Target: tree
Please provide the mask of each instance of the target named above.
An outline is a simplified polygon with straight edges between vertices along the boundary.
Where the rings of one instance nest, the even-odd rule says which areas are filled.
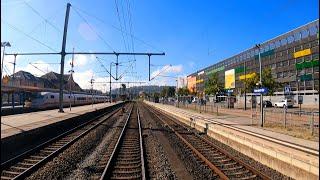
[[[253,77],[244,79],[245,80],[242,80],[245,84],[242,89],[241,91],[242,93],[247,92],[253,92],[253,88],[254,90],[257,86],[256,85],[259,81],[259,74],[255,74]]]
[[[275,81],[276,80],[272,77],[271,68],[265,68],[264,70],[263,68],[262,75],[262,86],[268,88],[268,94],[266,95],[273,95],[273,93],[282,85],[279,82]]]
[[[190,94],[189,89],[186,87],[182,87],[184,88],[179,88],[177,92],[178,95],[181,96],[186,96]]]
[[[266,68],[262,70],[262,87],[266,87],[268,90],[267,96],[268,95],[272,95],[277,89],[281,84],[275,81],[276,80],[272,77],[271,68]],[[248,78],[244,80],[242,80],[245,84],[246,82],[246,89],[242,88],[242,94],[244,91],[249,92],[253,92],[254,89],[257,88],[257,83],[259,82],[260,78],[259,73],[258,73],[251,78]]]
[[[173,87],[164,87],[161,92],[161,94],[160,92],[161,97],[171,97],[175,96],[175,88]]]
[[[175,88],[174,87],[170,87],[169,86],[168,91],[167,97],[174,97],[175,95]]]
[[[222,91],[223,89],[223,85],[219,79],[218,76],[218,75],[216,72],[212,74],[209,77],[208,82],[207,80],[205,84],[205,88],[204,90],[207,95],[214,95]]]

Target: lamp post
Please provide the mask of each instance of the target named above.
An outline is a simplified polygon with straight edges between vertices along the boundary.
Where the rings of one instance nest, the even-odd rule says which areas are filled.
[[[261,54],[260,50],[261,46],[260,44],[256,44],[256,46],[254,47],[258,48],[258,52],[259,66],[259,77],[260,75],[258,86],[259,84],[260,89],[262,86],[262,74],[261,59]],[[261,126],[262,128],[264,124],[263,120],[264,118],[263,107],[263,95],[261,92],[260,97],[260,120]]]
[[[7,47],[11,47],[11,44],[8,42],[1,42],[1,47],[3,47],[3,52],[1,64],[1,73],[0,77],[1,75],[0,85],[2,89],[2,80],[3,66],[4,62],[3,64],[4,60],[5,50],[6,45]],[[1,113],[2,111],[2,92],[1,94]]]

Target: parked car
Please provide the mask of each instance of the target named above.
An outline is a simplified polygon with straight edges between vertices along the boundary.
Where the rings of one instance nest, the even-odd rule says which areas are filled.
[[[275,102],[274,105],[276,107],[293,107],[294,103],[295,102],[291,99],[285,99],[278,102]]]
[[[264,107],[273,107],[272,102],[268,100],[264,100],[263,103]],[[259,107],[260,106],[260,102],[258,102]]]

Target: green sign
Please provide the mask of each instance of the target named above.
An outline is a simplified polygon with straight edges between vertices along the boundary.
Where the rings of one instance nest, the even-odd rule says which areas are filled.
[[[274,49],[268,51],[261,53],[260,54],[261,59],[262,58],[267,56],[275,54],[274,53]],[[260,57],[257,55],[254,56],[256,60]]]
[[[305,62],[295,64],[297,70],[301,70],[305,68],[316,67],[314,66],[319,66],[319,60],[313,60],[311,61],[303,61]]]
[[[216,73],[214,72],[223,71],[225,68],[225,66],[224,66],[217,68],[209,71],[205,73],[207,74]]]
[[[245,71],[245,68],[242,66],[235,68],[235,72],[236,74],[241,73]]]
[[[312,74],[308,74],[300,76],[300,80],[303,81],[313,80],[312,79]]]

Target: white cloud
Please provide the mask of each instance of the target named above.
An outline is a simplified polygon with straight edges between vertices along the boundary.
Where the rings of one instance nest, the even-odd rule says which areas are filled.
[[[157,69],[157,70],[152,72],[151,74],[151,78],[156,76],[159,75],[165,75],[171,73],[178,73],[182,72],[183,68],[183,66],[181,65],[174,65],[170,67],[170,65],[167,65],[161,68],[162,69]]]
[[[90,83],[90,79],[92,78],[94,74],[92,70],[91,69],[83,72],[75,72],[73,75],[74,81],[78,83],[81,88],[86,89],[90,89],[91,87]]]
[[[24,71],[28,72],[36,76],[41,76],[48,72],[52,71],[56,71],[55,67],[49,64],[48,64],[42,60],[38,60],[34,62],[31,62],[35,65],[33,66],[30,64],[25,65],[27,66],[20,66],[21,58],[23,56],[17,56],[16,59],[16,65],[15,72],[17,72],[21,70]],[[14,60],[14,56],[5,56],[4,58],[3,75],[12,75],[14,66],[13,64]],[[1,54],[1,59],[2,57],[2,52]],[[37,67],[34,67],[35,66]]]
[[[189,61],[188,64],[190,68],[193,68],[195,66],[195,62],[191,61]]]
[[[78,31],[82,37],[86,40],[91,41],[97,40],[98,37],[96,33],[94,32],[97,32],[95,27],[92,25],[89,26],[88,24],[84,23],[80,23],[78,27]]]
[[[85,55],[79,54],[81,55],[74,55],[74,66],[76,67],[85,66],[88,62],[89,60],[93,60],[94,56],[90,55]],[[65,66],[69,66],[71,63],[72,59],[71,57],[68,61],[68,64]]]

